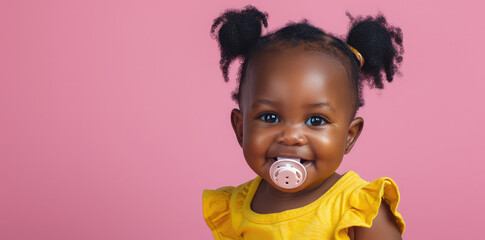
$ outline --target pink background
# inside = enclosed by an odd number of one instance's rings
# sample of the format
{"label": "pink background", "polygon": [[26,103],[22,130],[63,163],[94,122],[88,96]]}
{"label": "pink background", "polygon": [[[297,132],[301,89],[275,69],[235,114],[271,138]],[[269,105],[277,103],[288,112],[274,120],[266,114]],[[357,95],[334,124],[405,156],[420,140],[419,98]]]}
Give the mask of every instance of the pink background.
{"label": "pink background", "polygon": [[227,8],[240,8],[250,3],[269,13],[269,30],[280,28],[286,23],[304,18],[332,33],[344,35],[348,26],[347,9],[354,15],[384,13],[390,22],[403,29],[405,50],[401,76],[383,90],[366,91],[366,105],[358,114],[366,119],[363,134],[337,172],[344,173],[351,169],[367,180],[389,175],[397,182],[402,198],[398,209],[406,221],[405,239],[470,239],[482,237],[484,182],[484,146],[478,142],[485,136],[483,97],[484,84],[483,5],[478,1],[292,1],[168,1],[14,1],[2,0],[0,7],[0,239],[213,239],[202,217],[201,190],[239,184],[255,176],[245,162],[230,125],[230,111],[235,105],[230,99],[238,63],[232,64],[230,84],[224,83],[218,66],[219,54],[217,42],[208,35],[212,20]]}

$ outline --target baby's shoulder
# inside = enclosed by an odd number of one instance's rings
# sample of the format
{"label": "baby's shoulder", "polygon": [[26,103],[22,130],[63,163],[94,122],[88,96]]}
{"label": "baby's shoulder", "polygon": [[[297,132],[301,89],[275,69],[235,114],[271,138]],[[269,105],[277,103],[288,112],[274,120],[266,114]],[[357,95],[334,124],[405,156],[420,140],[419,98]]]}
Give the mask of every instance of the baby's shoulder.
{"label": "baby's shoulder", "polygon": [[379,211],[383,206],[388,207],[393,216],[394,216],[395,222],[401,234],[404,232],[405,224],[401,214],[397,210],[400,199],[399,189],[395,181],[388,177],[380,177],[370,182],[363,180],[356,180],[354,184],[341,196],[342,201],[342,213],[341,220],[337,228],[336,234],[347,234],[345,229],[356,226],[370,228],[374,219],[377,215]]}
{"label": "baby's shoulder", "polygon": [[239,198],[243,196],[247,195],[250,186],[252,182],[254,182],[257,178],[250,180],[237,186],[226,186],[220,187],[216,189],[204,189],[202,199],[203,199],[203,203],[208,204],[214,203],[215,202],[219,202],[223,201],[229,203],[229,202],[233,197],[237,197]]}
{"label": "baby's shoulder", "polygon": [[257,179],[253,179],[237,186],[225,186],[213,190],[207,189],[203,190],[202,198],[203,210],[203,216],[207,224],[217,239],[240,239],[234,230],[232,225],[231,210],[232,210],[234,214],[234,210],[241,207],[248,192],[250,184]]}

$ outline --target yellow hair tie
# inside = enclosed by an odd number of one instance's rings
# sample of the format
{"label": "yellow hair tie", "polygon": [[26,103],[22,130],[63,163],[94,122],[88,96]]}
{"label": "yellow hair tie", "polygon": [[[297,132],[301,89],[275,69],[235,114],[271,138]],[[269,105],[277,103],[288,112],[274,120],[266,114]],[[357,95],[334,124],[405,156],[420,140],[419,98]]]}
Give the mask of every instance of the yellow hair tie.
{"label": "yellow hair tie", "polygon": [[364,64],[364,59],[362,55],[354,48],[351,46],[347,44],[347,45],[354,53],[358,59],[360,63],[360,67],[361,69]]}

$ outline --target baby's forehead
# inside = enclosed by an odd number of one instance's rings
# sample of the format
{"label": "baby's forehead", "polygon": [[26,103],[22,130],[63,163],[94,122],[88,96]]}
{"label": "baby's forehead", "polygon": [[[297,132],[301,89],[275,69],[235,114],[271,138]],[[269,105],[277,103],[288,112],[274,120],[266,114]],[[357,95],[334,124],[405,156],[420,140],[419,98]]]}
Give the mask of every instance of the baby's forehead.
{"label": "baby's forehead", "polygon": [[349,77],[347,73],[347,69],[340,59],[334,56],[317,48],[305,45],[299,45],[295,47],[289,47],[275,51],[271,51],[263,52],[250,60],[245,77],[244,81],[248,84],[254,85],[255,83],[268,81],[283,77],[296,77],[291,75],[299,75],[300,78],[310,74],[319,74],[341,79],[340,81],[344,81],[349,82]]}
{"label": "baby's forehead", "polygon": [[[286,57],[295,57],[303,55],[305,56],[312,55],[321,57],[332,58],[337,62],[341,64],[345,69],[348,79],[350,79],[351,60],[345,54],[335,47],[330,44],[330,40],[317,41],[287,40],[283,40],[275,42],[252,54],[248,63],[247,73],[257,70],[263,69],[268,66],[274,66],[282,62],[278,59],[283,59]],[[318,61],[318,58],[312,58],[313,61]],[[293,62],[286,62],[286,64],[290,64]]]}
{"label": "baby's forehead", "polygon": [[346,70],[339,60],[332,56],[320,51],[299,49],[295,48],[284,51],[269,53],[261,56],[250,64],[242,90],[243,96],[249,97],[249,103],[255,97],[269,95],[274,97],[291,96],[300,94],[299,97],[318,96],[319,92],[326,95],[340,94],[347,97],[351,87],[347,78]]}

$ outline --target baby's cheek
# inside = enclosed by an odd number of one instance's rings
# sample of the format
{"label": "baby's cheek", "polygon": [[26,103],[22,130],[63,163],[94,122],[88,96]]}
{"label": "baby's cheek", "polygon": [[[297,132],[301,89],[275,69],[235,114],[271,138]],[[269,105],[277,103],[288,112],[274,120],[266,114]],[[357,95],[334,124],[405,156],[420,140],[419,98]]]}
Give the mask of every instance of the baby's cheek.
{"label": "baby's cheek", "polygon": [[338,157],[343,155],[344,150],[345,140],[343,137],[333,135],[326,135],[324,136],[320,136],[317,141],[319,146],[317,150],[319,154],[320,155],[324,157],[338,158]]}
{"label": "baby's cheek", "polygon": [[248,132],[246,136],[243,140],[243,149],[245,158],[248,162],[257,162],[258,165],[264,164],[265,159],[272,139],[271,135],[263,131],[257,132]]}
{"label": "baby's cheek", "polygon": [[243,146],[245,146],[249,148],[253,148],[260,149],[264,151],[266,151],[264,148],[268,146],[271,142],[273,138],[273,134],[269,131],[259,130],[254,130],[252,131],[247,131],[246,134],[245,138],[243,140]]}

